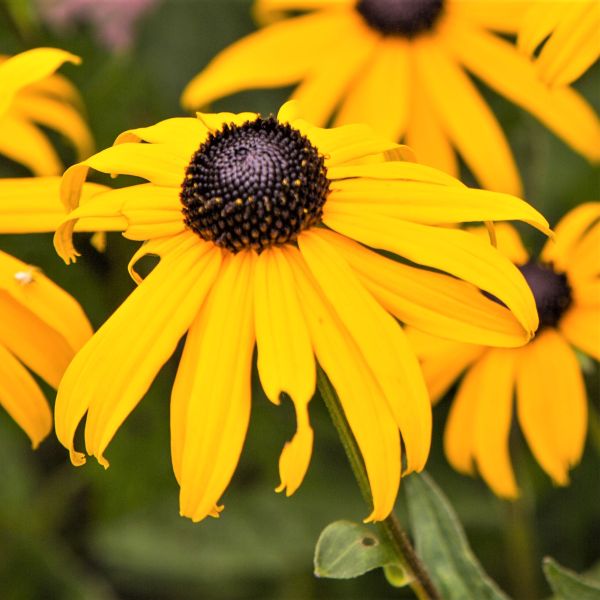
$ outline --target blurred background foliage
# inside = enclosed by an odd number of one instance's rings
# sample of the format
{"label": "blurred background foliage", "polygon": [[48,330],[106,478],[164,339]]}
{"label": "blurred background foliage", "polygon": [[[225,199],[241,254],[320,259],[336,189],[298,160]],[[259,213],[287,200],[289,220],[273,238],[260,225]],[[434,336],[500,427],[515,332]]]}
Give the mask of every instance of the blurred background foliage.
{"label": "blurred background foliage", "polygon": [[[275,494],[279,451],[294,429],[291,406],[274,407],[265,399],[255,378],[252,421],[240,464],[224,499],[226,509],[221,519],[194,524],[178,516],[177,486],[170,467],[168,400],[178,356],[167,363],[154,385],[113,441],[107,454],[112,466],[106,471],[91,461],[84,468],[73,469],[64,450],[51,435],[34,454],[25,436],[5,414],[0,416],[0,596],[5,600],[55,599],[273,599],[290,600],[410,597],[410,591],[390,589],[379,570],[349,582],[318,579],[312,575],[312,554],[319,532],[334,519],[362,520],[367,514],[331,423],[318,397],[312,402],[311,413],[316,435],[313,461],[304,485],[291,499]],[[89,25],[79,24],[57,31],[41,20],[38,5],[30,0],[0,1],[0,53],[13,54],[35,46],[57,46],[82,56],[82,67],[67,66],[60,71],[77,84],[83,96],[98,149],[111,144],[118,132],[182,114],[178,101],[183,86],[222,48],[254,29],[248,0],[163,0],[147,10],[137,24],[131,47],[115,52],[101,44]],[[541,571],[542,556],[550,555],[577,572],[593,569],[600,556],[599,470],[600,440],[598,364],[586,365],[592,417],[584,459],[573,472],[569,488],[555,488],[533,460],[517,429],[511,446],[523,497],[512,504],[495,498],[482,482],[458,475],[446,464],[440,440],[449,404],[443,400],[435,410],[433,447],[428,469],[455,507],[474,551],[491,577],[515,599],[533,600],[551,595]],[[527,198],[553,222],[579,202],[600,198],[598,172],[526,114],[484,88],[483,91],[505,128],[522,170]],[[84,234],[76,240],[83,257],[67,269],[53,251],[51,235],[0,236],[0,248],[38,266],[79,300],[97,328],[134,287],[124,268],[136,244],[111,233],[105,255],[97,252]],[[275,111],[286,96],[286,90],[247,92],[216,103],[214,109]],[[600,110],[598,65],[575,85]],[[0,177],[27,176],[25,170],[0,157]],[[530,248],[537,249],[543,239],[530,228],[525,231]],[[70,149],[55,138],[67,165],[75,159]],[[399,517],[406,519],[403,491],[399,498]],[[465,171],[464,181],[474,182]]]}

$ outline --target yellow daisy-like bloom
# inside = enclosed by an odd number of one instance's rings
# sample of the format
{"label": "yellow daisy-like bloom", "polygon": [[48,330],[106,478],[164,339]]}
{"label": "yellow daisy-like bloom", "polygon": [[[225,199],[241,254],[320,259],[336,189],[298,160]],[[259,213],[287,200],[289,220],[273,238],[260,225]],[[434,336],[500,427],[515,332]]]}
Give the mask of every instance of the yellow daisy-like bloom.
{"label": "yellow daisy-like bloom", "polygon": [[[0,251],[0,403],[28,435],[34,448],[48,435],[52,426],[51,412],[43,393],[28,370],[32,371],[56,389],[67,366],[75,354],[91,336],[93,330],[77,301],[46,277],[40,270]],[[37,177],[39,178],[0,179],[0,234],[46,232],[54,231],[65,218],[65,208],[59,196],[60,177]],[[82,189],[82,202],[109,188],[87,182]],[[97,229],[109,224],[104,220],[88,224]]]}
{"label": "yellow daisy-like bloom", "polygon": [[[57,250],[67,262],[75,258],[70,234],[76,221],[107,218],[130,239],[146,241],[131,261],[131,272],[140,285],[74,359],[61,382],[56,405],[56,433],[77,465],[86,458],[73,447],[74,432],[87,411],[85,438],[87,452],[107,466],[104,450],[186,332],[187,338],[171,397],[172,461],[180,487],[180,512],[196,521],[220,514],[219,501],[238,463],[250,416],[252,354],[257,343],[259,377],[268,398],[277,405],[285,393],[295,405],[297,430],[280,457],[281,489],[293,494],[302,481],[311,457],[313,437],[307,407],[315,389],[315,356],[336,389],[363,456],[375,503],[370,520],[385,519],[394,505],[401,474],[401,433],[408,472],[422,469],[428,456],[431,423],[430,404],[419,365],[394,317],[462,339],[515,347],[526,342],[538,326],[534,300],[519,271],[487,242],[443,223],[520,218],[548,232],[546,220],[532,207],[512,196],[470,189],[441,171],[408,162],[383,162],[401,150],[360,124],[325,131],[297,118],[290,102],[274,117],[264,118],[252,113],[199,114],[197,118],[176,118],[119,135],[114,146],[69,169],[64,176],[63,199],[73,210],[54,238]],[[150,181],[101,194],[78,206],[79,190],[90,169],[138,176]],[[147,253],[160,256],[160,263],[142,282],[133,269],[135,262]],[[404,256],[414,263],[448,272],[451,276],[395,262],[361,244]],[[502,299],[504,307],[480,294],[479,287]]]}
{"label": "yellow daisy-like bloom", "polygon": [[65,79],[54,72],[65,62],[80,64],[80,58],[57,48],[37,48],[9,58],[0,57],[0,154],[25,166],[35,174],[40,176],[57,175],[63,171],[63,165],[50,142],[39,126],[50,128],[65,136],[76,148],[79,161],[93,152],[93,142],[89,131],[81,115],[81,101],[77,90]]}
{"label": "yellow daisy-like bloom", "polygon": [[543,43],[539,56],[534,60],[540,78],[550,85],[568,85],[582,75],[600,57],[600,3],[596,0],[546,0],[534,4],[525,15],[519,31],[518,46],[524,53],[533,56],[539,46]]}
{"label": "yellow daisy-like bloom", "polygon": [[540,319],[540,327],[534,339],[524,347],[516,349],[499,349],[441,339],[413,329],[408,332],[419,357],[432,398],[437,401],[462,372],[466,371],[451,408],[444,439],[446,454],[453,467],[466,474],[473,474],[475,467],[496,494],[510,498],[517,496],[518,490],[510,460],[508,439],[513,415],[513,395],[516,390],[516,414],[526,440],[536,460],[557,485],[567,485],[569,469],[578,463],[582,454],[587,426],[586,394],[580,366],[571,345],[600,361],[600,202],[584,204],[573,210],[557,225],[555,241],[548,241],[538,259],[530,258],[522,245],[518,234],[508,224],[497,227],[499,247],[520,268],[535,296]]}
{"label": "yellow daisy-like bloom", "polygon": [[257,0],[256,11],[262,20],[284,15],[287,10],[313,10],[309,14],[274,23],[230,46],[216,57],[186,88],[181,99],[186,108],[199,108],[220,97],[250,88],[286,86],[300,82],[291,96],[301,103],[303,117],[316,124],[323,124],[334,114],[336,125],[358,122],[369,123],[377,132],[391,139],[403,138],[415,150],[418,160],[456,176],[458,172],[457,150],[484,188],[520,195],[522,183],[509,146],[500,125],[465,70],[514,103],[527,110],[574,149],[593,161],[600,159],[600,122],[591,107],[577,92],[569,88],[550,89],[539,80],[534,65],[511,44],[492,32],[515,33],[531,2],[496,0]]}

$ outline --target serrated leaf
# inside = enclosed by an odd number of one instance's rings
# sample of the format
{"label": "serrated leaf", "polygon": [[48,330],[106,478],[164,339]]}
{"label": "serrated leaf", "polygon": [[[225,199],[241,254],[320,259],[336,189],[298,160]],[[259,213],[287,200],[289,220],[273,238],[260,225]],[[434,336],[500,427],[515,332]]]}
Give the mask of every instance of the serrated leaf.
{"label": "serrated leaf", "polygon": [[417,553],[425,565],[434,583],[445,600],[508,600],[508,598],[485,573],[471,550],[461,525],[448,500],[429,476],[424,473],[413,473],[403,481],[403,486],[406,491],[412,531],[415,541]]}
{"label": "serrated leaf", "polygon": [[550,557],[546,557],[543,562],[543,570],[547,580],[556,596],[560,600],[600,600],[600,586],[586,580],[581,576],[570,570],[563,567]]}
{"label": "serrated leaf", "polygon": [[315,550],[314,564],[316,576],[337,579],[344,579],[357,577],[371,570],[396,563],[394,556],[372,527],[342,520],[331,523],[322,532],[318,540]]}

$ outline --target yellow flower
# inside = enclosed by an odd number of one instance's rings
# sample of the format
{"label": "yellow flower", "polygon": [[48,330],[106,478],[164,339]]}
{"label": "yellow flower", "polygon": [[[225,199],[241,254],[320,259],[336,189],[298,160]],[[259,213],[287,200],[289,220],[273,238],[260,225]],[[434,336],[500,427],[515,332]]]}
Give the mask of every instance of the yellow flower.
{"label": "yellow flower", "polygon": [[466,372],[452,405],[445,433],[445,451],[452,466],[463,473],[473,473],[475,467],[496,494],[506,497],[516,497],[518,490],[510,461],[508,441],[513,411],[513,394],[516,389],[516,414],[526,440],[536,460],[557,485],[567,485],[569,469],[578,463],[582,454],[587,426],[586,393],[579,363],[570,344],[597,360],[600,356],[600,202],[582,204],[569,213],[557,226],[555,240],[547,243],[538,259],[529,258],[516,232],[507,225],[497,227],[499,247],[520,269],[534,293],[540,318],[540,327],[534,339],[527,345],[518,349],[491,349],[481,345],[462,344],[411,329],[409,336],[419,356],[432,398],[437,401],[462,372]]}
{"label": "yellow flower", "polygon": [[0,153],[25,166],[35,174],[42,176],[59,174],[64,170],[61,161],[44,133],[40,130],[39,126],[50,128],[65,136],[76,148],[79,161],[93,152],[93,142],[89,131],[80,113],[81,101],[78,93],[69,81],[54,73],[64,62],[81,63],[78,57],[61,50],[50,48],[36,48],[7,59],[0,57]]}
{"label": "yellow flower", "polygon": [[246,89],[298,85],[291,96],[301,103],[303,117],[316,124],[323,124],[334,114],[334,125],[364,121],[390,140],[403,138],[415,150],[418,160],[456,176],[458,172],[456,149],[484,188],[520,195],[522,183],[509,146],[500,125],[465,70],[496,91],[535,116],[565,142],[591,160],[600,160],[600,122],[593,110],[579,94],[570,88],[549,89],[538,79],[534,65],[511,44],[492,32],[515,33],[530,2],[495,0],[257,0],[256,11],[262,19],[283,15],[288,10],[314,10],[308,14],[273,24],[231,45],[214,59],[186,88],[181,99],[186,108],[197,108],[223,96]]}
{"label": "yellow flower", "polygon": [[[55,235],[55,247],[67,262],[76,257],[70,235],[76,220],[109,218],[130,239],[146,241],[130,262],[132,275],[141,284],[74,358],[61,383],[56,404],[56,432],[77,465],[86,458],[73,447],[74,432],[87,411],[85,438],[87,452],[107,467],[104,450],[186,332],[187,339],[172,392],[171,417],[172,461],[180,487],[180,512],[196,521],[221,512],[219,501],[236,467],[247,429],[251,405],[250,367],[256,341],[260,380],[268,398],[277,405],[283,392],[291,398],[296,410],[297,432],[280,455],[280,489],[292,494],[301,483],[311,458],[313,436],[307,408],[315,389],[315,356],[335,387],[364,459],[375,501],[370,520],[384,519],[393,507],[401,475],[401,437],[405,447],[407,471],[423,469],[430,444],[430,405],[418,363],[394,317],[443,332],[450,337],[515,346],[526,342],[538,325],[534,299],[517,269],[488,243],[453,227],[436,225],[465,221],[523,219],[547,232],[547,223],[537,211],[516,197],[468,188],[444,173],[411,162],[385,161],[403,150],[359,124],[325,131],[295,117],[294,103],[287,103],[276,117],[263,118],[253,113],[200,114],[197,118],[174,118],[120,135],[115,145],[70,168],[64,175],[63,199],[73,212]],[[89,169],[137,176],[150,181],[101,194],[78,206],[79,189]],[[133,269],[135,262],[147,253],[160,256],[160,263],[142,282]],[[404,256],[415,264],[446,271],[451,276],[392,261],[360,244]],[[504,307],[480,294],[479,287],[503,300]]]}
{"label": "yellow flower", "polygon": [[538,47],[543,43],[541,51],[535,62],[538,73],[541,79],[550,85],[568,85],[582,75],[600,57],[600,3],[596,0],[546,0],[533,5],[524,16],[519,32],[518,46],[526,54],[533,56]]}

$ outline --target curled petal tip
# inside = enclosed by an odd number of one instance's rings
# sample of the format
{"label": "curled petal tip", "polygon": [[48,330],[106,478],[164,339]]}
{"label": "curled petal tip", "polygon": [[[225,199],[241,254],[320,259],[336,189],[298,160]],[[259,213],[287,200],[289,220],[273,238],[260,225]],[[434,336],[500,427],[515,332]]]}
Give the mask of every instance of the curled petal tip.
{"label": "curled petal tip", "polygon": [[71,463],[75,466],[80,466],[86,463],[86,458],[84,454],[71,449],[70,452],[70,457]]}

